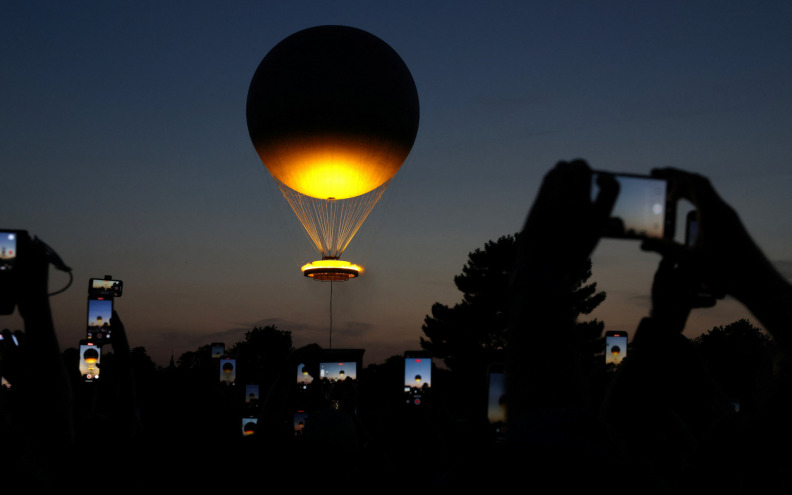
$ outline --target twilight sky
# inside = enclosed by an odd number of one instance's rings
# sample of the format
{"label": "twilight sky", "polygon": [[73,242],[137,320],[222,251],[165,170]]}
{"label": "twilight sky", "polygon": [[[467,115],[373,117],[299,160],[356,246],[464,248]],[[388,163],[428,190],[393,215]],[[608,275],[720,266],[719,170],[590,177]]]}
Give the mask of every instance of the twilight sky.
{"label": "twilight sky", "polygon": [[[0,228],[25,229],[51,245],[74,270],[74,286],[51,300],[62,348],[76,346],[85,333],[88,278],[110,274],[124,281],[124,296],[115,302],[133,346],[144,346],[159,364],[215,340],[233,344],[255,325],[274,324],[293,333],[294,344],[328,343],[330,285],[302,278],[299,265],[318,258],[253,148],[246,129],[245,104],[249,83],[259,62],[274,45],[293,32],[320,24],[343,24],[369,31],[394,47],[411,70],[420,98],[421,122],[414,148],[395,180],[343,257],[367,267],[362,278],[333,286],[333,348],[365,348],[364,365],[419,347],[422,320],[436,301],[454,305],[462,297],[452,284],[471,251],[500,236],[518,231],[545,172],[560,159],[586,158],[594,169],[646,174],[654,167],[672,166],[705,174],[736,209],[764,251],[788,277],[792,274],[792,145],[792,3],[756,1],[578,2],[484,1],[320,2],[101,1],[47,2],[0,2],[0,115]],[[639,251],[638,242],[607,240],[596,248],[593,279],[609,295],[594,316],[604,320],[608,329],[632,331],[648,309],[648,291],[659,256]],[[750,314],[728,299],[714,308],[695,312],[685,332],[691,336]],[[66,282],[66,275],[52,270],[50,288],[55,291]],[[3,327],[22,327],[17,315],[0,318]]]}

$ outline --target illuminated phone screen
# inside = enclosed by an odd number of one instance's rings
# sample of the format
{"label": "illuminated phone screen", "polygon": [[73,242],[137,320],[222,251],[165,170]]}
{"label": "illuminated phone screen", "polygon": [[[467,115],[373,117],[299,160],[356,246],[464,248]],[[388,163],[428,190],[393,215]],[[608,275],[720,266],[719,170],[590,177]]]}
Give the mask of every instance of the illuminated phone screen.
{"label": "illuminated phone screen", "polygon": [[606,349],[605,356],[606,364],[619,365],[627,354],[627,332],[608,332],[606,335]]}
{"label": "illuminated phone screen", "polygon": [[[611,213],[611,217],[604,235],[608,237],[633,239],[648,238],[663,238],[671,233],[666,231],[668,208],[667,184],[666,180],[645,176],[638,176],[613,174],[619,185],[619,193]],[[591,200],[595,199],[600,191],[597,182],[598,174],[593,172],[592,177]]]}
{"label": "illuminated phone screen", "polygon": [[296,375],[297,385],[299,390],[307,390],[308,386],[313,382],[313,378],[308,371],[305,364],[302,363],[297,366],[297,377]]}
{"label": "illuminated phone screen", "polygon": [[490,371],[489,375],[488,392],[487,414],[490,424],[497,425],[502,428],[502,426],[505,422],[506,418],[506,407],[504,398],[505,394],[505,375],[501,370],[496,371]]}
{"label": "illuminated phone screen", "polygon": [[243,436],[250,436],[255,434],[257,426],[258,419],[251,417],[242,418],[242,432]]}
{"label": "illuminated phone screen", "polygon": [[108,340],[111,338],[112,330],[110,322],[113,311],[113,299],[88,299],[88,306],[87,339],[97,341]]}
{"label": "illuminated phone screen", "polygon": [[94,279],[89,279],[89,287],[88,291],[89,297],[94,299],[120,297],[122,294],[123,282],[119,280]]}
{"label": "illuminated phone screen", "polygon": [[405,390],[415,393],[428,390],[431,386],[431,376],[432,362],[430,358],[419,358],[407,357],[405,360],[405,374],[404,381]]}
{"label": "illuminated phone screen", "polygon": [[90,382],[99,378],[100,371],[99,367],[101,358],[101,348],[92,343],[80,344],[80,356],[79,367],[80,373],[85,382]]}
{"label": "illuminated phone screen", "polygon": [[220,381],[225,383],[232,384],[236,381],[236,359],[220,359]]}
{"label": "illuminated phone screen", "polygon": [[352,361],[353,362],[336,362],[320,363],[320,374],[321,378],[331,381],[331,382],[340,381],[347,379],[356,379],[356,362]]}
{"label": "illuminated phone screen", "polygon": [[0,235],[0,271],[11,270],[16,262],[17,250],[17,237],[15,233],[9,232],[2,232]]}

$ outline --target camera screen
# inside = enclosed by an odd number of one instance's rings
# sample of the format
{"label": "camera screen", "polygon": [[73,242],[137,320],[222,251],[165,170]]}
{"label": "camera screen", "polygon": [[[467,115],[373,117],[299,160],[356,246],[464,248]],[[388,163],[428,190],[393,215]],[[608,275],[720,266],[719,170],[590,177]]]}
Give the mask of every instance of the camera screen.
{"label": "camera screen", "polygon": [[605,356],[606,364],[612,364],[617,365],[621,363],[621,362],[627,354],[627,334],[624,332],[615,332],[611,335],[606,335],[606,349]]}
{"label": "camera screen", "polygon": [[9,232],[2,232],[0,235],[0,271],[9,270],[13,268],[17,253],[17,237],[15,233]]}
{"label": "camera screen", "polygon": [[229,384],[233,384],[236,379],[236,359],[230,359],[226,358],[220,360],[220,381]]}
{"label": "camera screen", "polygon": [[501,372],[491,372],[489,375],[488,398],[487,414],[490,424],[502,426],[505,422],[506,418],[505,401],[504,402],[505,390],[505,375]]}
{"label": "camera screen", "polygon": [[241,419],[242,425],[242,432],[243,436],[249,436],[255,434],[257,426],[258,419],[254,417],[246,417]]}
{"label": "camera screen", "polygon": [[101,353],[101,348],[90,343],[80,345],[80,356],[79,367],[80,373],[84,380],[89,382],[99,378],[99,369]]}
{"label": "camera screen", "polygon": [[223,343],[212,343],[211,346],[211,354],[212,358],[221,358],[225,353],[225,347]]}
{"label": "camera screen", "polygon": [[419,393],[428,389],[431,387],[431,369],[432,363],[430,358],[407,357],[405,360],[405,380],[404,384],[405,390],[414,393]]}
{"label": "camera screen", "polygon": [[259,399],[259,385],[253,384],[245,384],[245,400],[246,404],[256,403]]}
{"label": "camera screen", "polygon": [[321,378],[333,382],[348,379],[356,379],[356,362],[332,362],[328,363],[320,363],[320,374]]}
{"label": "camera screen", "polygon": [[[665,180],[650,177],[623,175],[613,175],[619,184],[619,193],[611,215],[610,221],[606,229],[605,236],[619,238],[663,238],[665,234],[667,199],[667,184]],[[598,174],[594,173],[592,177],[592,200],[594,200],[599,192],[597,181]]]}
{"label": "camera screen", "polygon": [[89,298],[98,298],[121,297],[123,284],[121,280],[91,279],[89,285]]}
{"label": "camera screen", "polygon": [[305,364],[302,363],[297,366],[297,384],[299,390],[307,390],[308,385],[312,384],[313,378],[308,371]]}
{"label": "camera screen", "polygon": [[111,331],[110,320],[112,316],[113,308],[113,299],[88,299],[88,318],[87,333],[88,339],[95,340],[109,339],[111,335]]}

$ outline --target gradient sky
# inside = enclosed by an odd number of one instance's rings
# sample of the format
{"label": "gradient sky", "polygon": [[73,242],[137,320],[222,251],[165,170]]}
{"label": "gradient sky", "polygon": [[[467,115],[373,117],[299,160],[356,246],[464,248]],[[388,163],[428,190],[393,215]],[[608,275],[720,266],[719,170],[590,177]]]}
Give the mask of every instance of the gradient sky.
{"label": "gradient sky", "polygon": [[[500,236],[519,230],[545,172],[561,159],[586,158],[595,169],[646,174],[654,167],[674,166],[708,175],[724,198],[739,211],[750,232],[785,275],[791,275],[792,145],[792,2],[743,1],[371,2],[194,1],[0,2],[0,107],[1,227],[25,229],[49,243],[74,270],[74,287],[51,300],[62,348],[74,346],[84,337],[88,278],[109,275],[124,281],[124,296],[115,302],[133,346],[144,346],[159,364],[210,342],[236,343],[255,325],[273,324],[292,333],[295,344],[329,344],[329,285],[302,278],[298,267],[317,257],[250,143],[244,114],[248,85],[262,57],[285,36],[318,24],[343,24],[367,30],[390,44],[410,67],[420,96],[421,120],[415,147],[393,183],[343,257],[367,267],[363,278],[333,286],[333,348],[365,348],[364,365],[419,347],[422,321],[435,301],[453,305],[462,297],[452,283],[471,251]],[[659,256],[641,252],[636,241],[602,241],[595,254],[593,279],[609,296],[596,312],[608,329],[632,331],[648,309],[648,291]],[[694,313],[687,331],[690,336],[750,315],[734,301]],[[52,271],[50,289],[59,289],[68,278]],[[18,316],[0,318],[2,326],[21,328]]]}

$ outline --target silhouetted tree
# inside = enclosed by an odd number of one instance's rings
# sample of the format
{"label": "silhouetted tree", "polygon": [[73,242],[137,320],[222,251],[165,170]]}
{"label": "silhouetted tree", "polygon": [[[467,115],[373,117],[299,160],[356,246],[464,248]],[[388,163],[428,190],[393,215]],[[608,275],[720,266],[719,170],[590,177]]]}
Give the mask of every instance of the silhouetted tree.
{"label": "silhouetted tree", "polygon": [[[257,383],[262,386],[269,386],[281,369],[282,364],[294,350],[290,331],[280,330],[275,325],[269,325],[264,327],[256,327],[245,333],[245,339],[233,345],[227,352],[228,356],[237,360],[238,378],[249,383]],[[262,393],[267,389],[262,388]]]}
{"label": "silhouetted tree", "polygon": [[763,393],[771,378],[772,372],[772,357],[775,350],[775,345],[771,338],[744,318],[724,326],[718,326],[694,339],[693,343],[713,377],[732,400],[739,402],[742,409],[755,407],[758,395]]}
{"label": "silhouetted tree", "polygon": [[[519,234],[502,236],[495,241],[488,241],[483,248],[471,252],[461,274],[454,277],[455,286],[463,293],[462,301],[454,306],[449,306],[439,303],[434,304],[422,327],[425,337],[421,337],[421,346],[436,358],[441,359],[452,372],[458,385],[457,396],[482,394],[486,384],[486,369],[489,364],[503,361],[507,340],[509,282],[517,251]],[[583,315],[591,313],[606,297],[605,293],[597,290],[596,283],[586,283],[591,274],[590,260],[581,270],[578,281],[567,299],[576,314]],[[586,354],[592,356],[601,351],[601,335],[605,325],[597,320],[578,323],[578,329]]]}
{"label": "silhouetted tree", "polygon": [[177,361],[177,367],[181,369],[198,369],[207,367],[211,368],[214,364],[211,354],[211,345],[204,345],[193,351],[189,351],[182,354]]}
{"label": "silhouetted tree", "polygon": [[[502,352],[506,345],[507,310],[508,302],[507,292],[517,249],[518,234],[502,236],[496,241],[487,241],[483,249],[477,249],[469,254],[469,258],[460,275],[455,276],[454,283],[463,294],[462,301],[452,307],[439,303],[434,304],[422,327],[426,338],[421,337],[421,346],[435,357],[443,360],[450,370],[471,366],[482,368],[488,364],[502,359]],[[590,260],[580,275],[574,290],[570,295],[570,302],[576,314],[588,315],[607,297],[605,293],[597,290],[596,283],[586,283],[591,274]],[[592,345],[591,352],[596,353],[595,343],[600,337],[604,327],[603,323],[596,320],[577,323],[581,337]]]}

